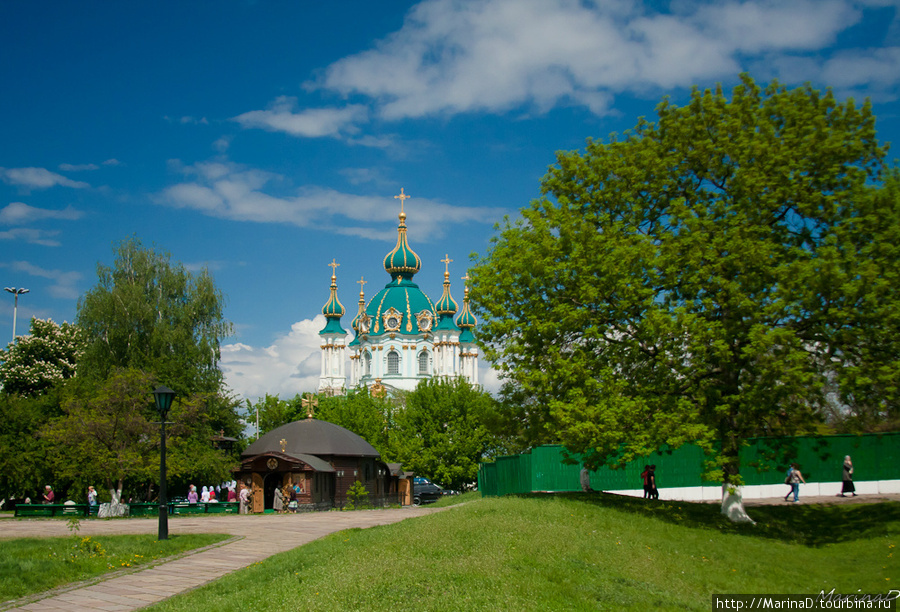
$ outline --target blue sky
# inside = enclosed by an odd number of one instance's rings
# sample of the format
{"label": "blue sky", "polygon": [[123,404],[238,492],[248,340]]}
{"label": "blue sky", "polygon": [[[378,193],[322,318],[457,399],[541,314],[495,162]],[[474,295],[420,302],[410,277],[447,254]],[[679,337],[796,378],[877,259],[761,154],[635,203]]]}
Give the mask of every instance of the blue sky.
{"label": "blue sky", "polygon": [[[369,298],[389,280],[380,263],[396,241],[397,201],[392,197],[405,187],[410,243],[424,261],[416,282],[434,299],[440,296],[445,252],[450,255],[454,297],[461,302],[463,276],[472,252],[485,253],[496,222],[539,195],[539,182],[557,151],[581,148],[587,137],[599,138],[633,127],[639,116],[650,116],[663,94],[683,102],[692,86],[733,85],[744,69],[761,83],[775,77],[786,83],[832,87],[840,97],[872,98],[881,141],[896,141],[900,131],[900,20],[897,0],[782,0],[637,2],[544,0],[283,2],[223,0],[212,2],[31,2],[12,0],[0,4],[0,240],[0,284],[31,289],[19,302],[17,333],[25,332],[31,316],[73,321],[79,296],[96,283],[96,263],[112,263],[112,244],[134,235],[194,269],[207,265],[227,298],[226,314],[237,332],[224,342],[222,366],[231,389],[252,401],[269,391],[286,397],[316,388],[319,371],[318,336],[334,258],[347,329],[357,305],[361,275]],[[12,338],[13,297],[5,292],[0,307],[0,340]],[[497,381],[486,366],[481,379],[493,390]]]}

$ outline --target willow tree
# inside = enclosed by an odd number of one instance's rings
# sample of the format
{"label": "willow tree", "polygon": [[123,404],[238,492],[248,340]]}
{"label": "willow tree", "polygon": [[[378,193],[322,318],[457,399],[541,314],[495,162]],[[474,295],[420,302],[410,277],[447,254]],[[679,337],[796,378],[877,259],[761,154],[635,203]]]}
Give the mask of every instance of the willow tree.
{"label": "willow tree", "polygon": [[898,300],[898,194],[881,184],[886,147],[879,145],[869,102],[859,106],[806,86],[790,90],[774,82],[762,89],[744,74],[729,98],[722,90],[694,90],[684,107],[662,100],[655,123],[641,119],[632,131],[604,142],[588,140],[585,151],[561,152],[541,184],[543,196],[524,209],[519,220],[505,222],[489,251],[468,274],[473,278],[472,301],[482,316],[479,339],[507,382],[505,393],[514,402],[506,421],[534,442],[557,439],[592,465],[621,464],[660,448],[698,440],[708,453],[706,476],[732,486],[741,484],[739,450],[747,436],[797,433],[813,426],[827,400],[825,388],[840,389],[840,406],[882,414],[896,410],[898,362],[895,337]]}

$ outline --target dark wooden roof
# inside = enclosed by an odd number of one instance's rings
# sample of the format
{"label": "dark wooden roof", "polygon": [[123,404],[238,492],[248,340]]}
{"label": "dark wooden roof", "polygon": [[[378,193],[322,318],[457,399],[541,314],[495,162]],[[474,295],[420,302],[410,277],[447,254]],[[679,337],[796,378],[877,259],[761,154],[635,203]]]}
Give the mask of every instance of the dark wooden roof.
{"label": "dark wooden roof", "polygon": [[[378,452],[360,436],[340,426],[315,419],[307,419],[286,424],[267,433],[248,446],[242,454],[242,459],[269,452],[276,452],[298,457],[303,455],[330,456],[380,457]],[[280,441],[285,440],[283,449]]]}

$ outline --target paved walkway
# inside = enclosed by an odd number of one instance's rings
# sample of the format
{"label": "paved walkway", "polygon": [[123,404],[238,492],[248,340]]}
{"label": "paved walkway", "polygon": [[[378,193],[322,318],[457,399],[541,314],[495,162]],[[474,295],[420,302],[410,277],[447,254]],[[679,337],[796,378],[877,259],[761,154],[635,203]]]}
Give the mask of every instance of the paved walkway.
{"label": "paved walkway", "polygon": [[[405,508],[398,509],[346,512],[321,512],[297,514],[236,516],[229,515],[169,517],[169,534],[190,533],[228,533],[241,539],[192,553],[169,562],[104,579],[85,586],[60,589],[20,600],[15,608],[7,608],[10,602],[0,603],[0,609],[79,612],[84,611],[124,611],[135,610],[197,587],[278,553],[289,550],[343,529],[384,525],[437,512],[440,508]],[[78,536],[158,533],[158,521],[154,519],[117,519],[113,520],[82,520]],[[65,520],[3,520],[0,529],[1,538],[69,536]]]}

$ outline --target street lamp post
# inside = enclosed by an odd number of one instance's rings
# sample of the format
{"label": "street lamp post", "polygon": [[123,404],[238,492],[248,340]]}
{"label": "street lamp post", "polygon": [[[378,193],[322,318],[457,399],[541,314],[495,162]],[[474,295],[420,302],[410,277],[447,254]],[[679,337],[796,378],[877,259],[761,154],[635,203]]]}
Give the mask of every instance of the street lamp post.
{"label": "street lamp post", "polygon": [[176,393],[165,386],[159,386],[154,392],[156,408],[160,416],[161,433],[160,452],[160,479],[158,540],[168,540],[168,520],[166,477],[166,435],[165,428],[167,415]]}
{"label": "street lamp post", "polygon": [[21,288],[6,287],[4,290],[15,295],[14,304],[14,308],[13,329],[12,342],[15,343],[16,339],[16,330],[17,310],[17,306],[18,296],[22,294],[29,293],[29,289]]}

